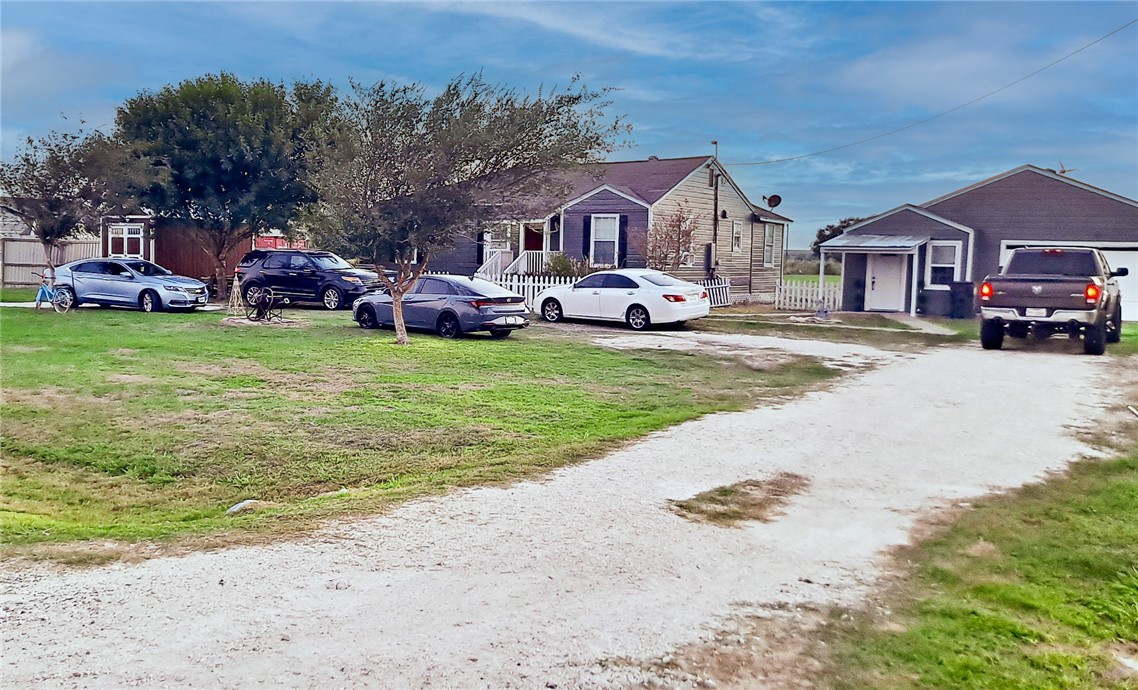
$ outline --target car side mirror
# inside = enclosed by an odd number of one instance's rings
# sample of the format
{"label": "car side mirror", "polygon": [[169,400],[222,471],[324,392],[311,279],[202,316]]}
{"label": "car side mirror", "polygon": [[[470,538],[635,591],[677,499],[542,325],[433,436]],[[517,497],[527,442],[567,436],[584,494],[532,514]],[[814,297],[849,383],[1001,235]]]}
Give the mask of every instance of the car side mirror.
{"label": "car side mirror", "polygon": [[1112,272],[1111,277],[1125,277],[1129,275],[1129,269],[1126,267],[1121,267]]}
{"label": "car side mirror", "polygon": [[130,273],[125,271],[117,273],[120,277],[124,277],[129,279],[133,279],[135,277]]}

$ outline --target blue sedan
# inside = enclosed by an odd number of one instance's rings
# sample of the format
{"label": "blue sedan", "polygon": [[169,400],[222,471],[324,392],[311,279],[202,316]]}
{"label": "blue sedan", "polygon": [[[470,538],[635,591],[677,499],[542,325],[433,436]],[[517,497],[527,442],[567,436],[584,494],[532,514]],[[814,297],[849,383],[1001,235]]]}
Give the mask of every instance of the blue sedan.
{"label": "blue sedan", "polygon": [[[409,328],[434,331],[443,338],[454,338],[470,332],[488,331],[492,338],[507,338],[512,331],[529,326],[528,313],[523,297],[494,283],[478,278],[444,275],[421,276],[402,300],[405,325]],[[374,292],[357,299],[353,304],[353,317],[362,329],[394,325],[392,298],[388,293]]]}
{"label": "blue sedan", "polygon": [[161,311],[167,309],[192,309],[205,305],[208,300],[208,292],[205,283],[195,279],[177,275],[154,263],[139,259],[81,259],[56,268],[56,290],[61,300],[68,300],[76,307],[86,302],[105,306],[123,306],[136,308],[146,312]]}

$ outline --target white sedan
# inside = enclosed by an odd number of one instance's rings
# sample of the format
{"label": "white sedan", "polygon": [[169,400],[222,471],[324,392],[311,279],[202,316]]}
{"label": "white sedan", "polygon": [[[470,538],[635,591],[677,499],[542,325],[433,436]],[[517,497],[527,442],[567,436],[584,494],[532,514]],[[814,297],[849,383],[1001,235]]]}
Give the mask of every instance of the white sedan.
{"label": "white sedan", "polygon": [[548,288],[537,295],[533,303],[546,321],[555,322],[568,318],[594,319],[625,322],[633,330],[644,330],[652,324],[679,323],[708,316],[711,303],[705,288],[658,271],[649,269],[621,269],[593,273],[571,285]]}

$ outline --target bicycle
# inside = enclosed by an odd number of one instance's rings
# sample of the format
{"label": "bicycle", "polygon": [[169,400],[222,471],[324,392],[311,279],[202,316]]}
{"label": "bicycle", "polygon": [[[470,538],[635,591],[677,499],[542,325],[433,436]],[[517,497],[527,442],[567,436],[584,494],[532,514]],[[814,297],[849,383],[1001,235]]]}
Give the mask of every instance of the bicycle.
{"label": "bicycle", "polygon": [[34,309],[38,311],[43,303],[50,303],[57,313],[66,313],[74,307],[74,295],[71,290],[66,288],[59,290],[54,289],[54,279],[50,268],[44,273],[32,272],[32,274],[40,278],[40,285],[36,296]]}

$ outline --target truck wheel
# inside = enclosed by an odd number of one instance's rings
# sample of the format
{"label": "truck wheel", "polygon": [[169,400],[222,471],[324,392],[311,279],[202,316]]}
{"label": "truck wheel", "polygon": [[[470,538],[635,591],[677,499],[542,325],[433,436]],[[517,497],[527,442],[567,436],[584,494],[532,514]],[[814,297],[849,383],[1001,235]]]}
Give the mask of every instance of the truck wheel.
{"label": "truck wheel", "polygon": [[1084,353],[1090,355],[1101,355],[1105,353],[1106,333],[1105,323],[1101,318],[1097,323],[1086,325],[1084,332]]}
{"label": "truck wheel", "polygon": [[980,336],[982,348],[986,350],[996,350],[1001,349],[1004,337],[1004,328],[1002,323],[993,319],[985,319],[981,321]]}
{"label": "truck wheel", "polygon": [[1106,335],[1106,343],[1117,343],[1121,341],[1122,331],[1122,311],[1121,304],[1117,304],[1114,310],[1113,315],[1110,321]]}

